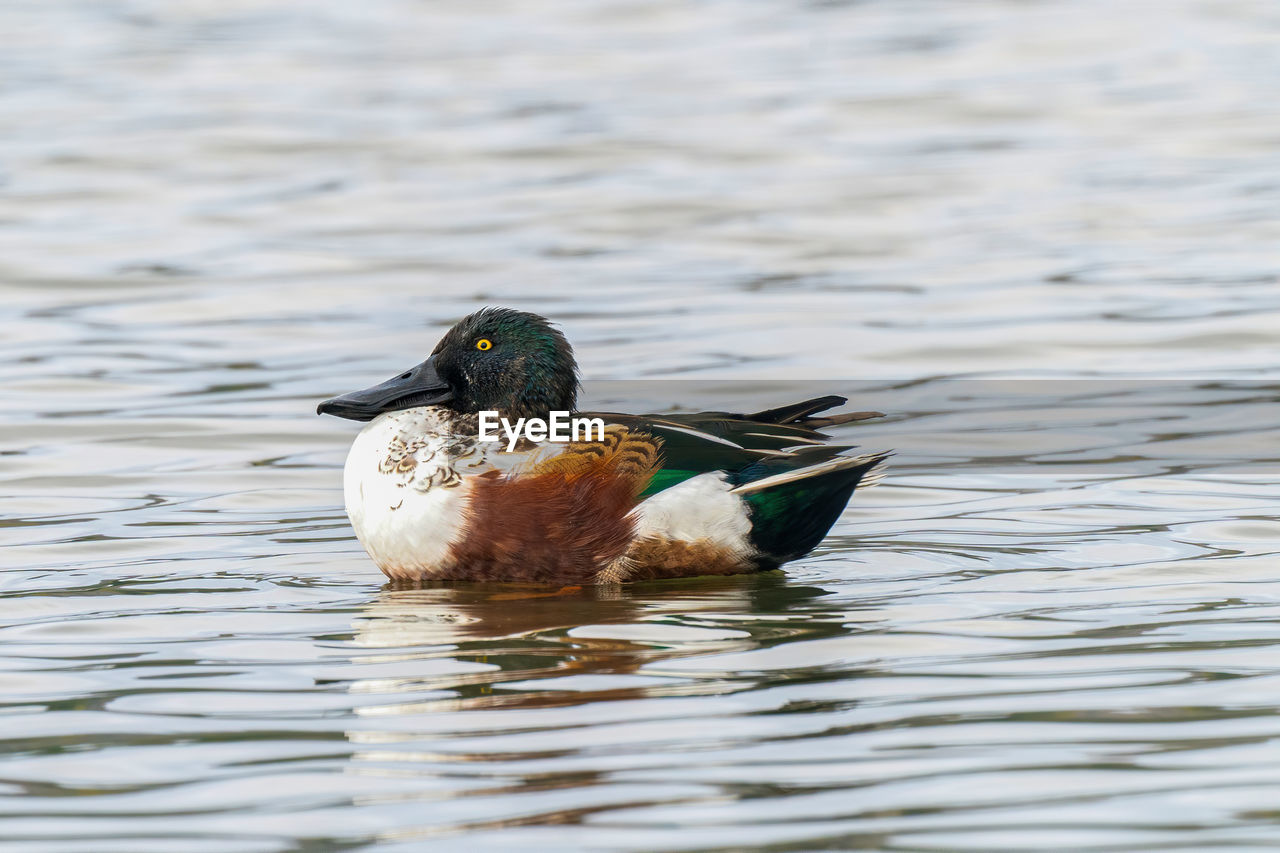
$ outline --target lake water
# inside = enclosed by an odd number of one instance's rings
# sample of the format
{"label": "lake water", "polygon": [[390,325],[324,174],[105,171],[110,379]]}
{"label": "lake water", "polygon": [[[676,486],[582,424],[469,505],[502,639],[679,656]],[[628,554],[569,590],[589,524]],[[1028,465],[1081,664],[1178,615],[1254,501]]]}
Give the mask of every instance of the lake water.
{"label": "lake water", "polygon": [[[483,2],[218,0],[15,0],[0,9],[0,634],[0,847],[7,851],[789,851],[1274,850],[1280,843],[1280,278],[1280,8],[1265,0],[1130,2]],[[313,415],[317,400],[378,381],[418,361],[453,320],[484,304],[512,305],[555,318],[575,343],[592,398],[616,407],[745,406],[810,393],[845,392],[889,417],[834,432],[867,448],[899,450],[887,481],[856,498],[823,547],[785,572],[556,595],[498,585],[391,591],[355,541],[341,507],[340,468],[355,425]]]}

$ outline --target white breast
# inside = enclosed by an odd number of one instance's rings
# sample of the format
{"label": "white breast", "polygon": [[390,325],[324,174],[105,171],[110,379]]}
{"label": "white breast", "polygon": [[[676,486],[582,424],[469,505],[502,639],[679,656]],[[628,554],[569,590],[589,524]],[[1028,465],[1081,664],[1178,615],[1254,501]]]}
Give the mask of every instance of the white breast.
{"label": "white breast", "polygon": [[451,434],[449,413],[431,406],[384,414],[368,424],[354,440],[344,470],[345,507],[357,536],[377,565],[391,578],[426,578],[448,564],[450,547],[463,533],[470,475],[487,469],[485,455],[472,438]]}

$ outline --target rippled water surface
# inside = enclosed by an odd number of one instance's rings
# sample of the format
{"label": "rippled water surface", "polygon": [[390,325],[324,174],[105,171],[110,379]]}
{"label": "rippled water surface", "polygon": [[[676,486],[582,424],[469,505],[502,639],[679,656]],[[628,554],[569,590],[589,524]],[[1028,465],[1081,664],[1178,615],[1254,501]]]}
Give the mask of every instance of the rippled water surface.
{"label": "rippled water surface", "polygon": [[[1259,850],[1280,847],[1280,384],[1275,371],[1280,309],[1280,12],[1272,2],[504,2],[206,0],[15,0],[0,9],[0,654],[0,847],[11,851],[662,850]],[[451,322],[482,304],[510,304],[558,319],[579,352],[590,391],[613,406],[740,406],[787,397],[787,379],[890,413],[884,421],[839,428],[839,438],[900,452],[887,482],[858,496],[824,545],[785,573],[564,593],[497,585],[390,591],[355,541],[341,509],[340,468],[354,425],[313,415],[317,399],[377,381],[417,361]]]}

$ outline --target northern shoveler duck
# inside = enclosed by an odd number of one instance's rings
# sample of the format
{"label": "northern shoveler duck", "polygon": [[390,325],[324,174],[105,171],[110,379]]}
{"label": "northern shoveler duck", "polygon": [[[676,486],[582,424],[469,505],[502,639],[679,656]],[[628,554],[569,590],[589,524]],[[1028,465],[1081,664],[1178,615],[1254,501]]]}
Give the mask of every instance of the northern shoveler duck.
{"label": "northern shoveler duck", "polygon": [[717,412],[677,415],[580,414],[602,418],[607,426],[589,440],[551,443],[480,441],[480,413],[494,410],[506,418],[548,418],[552,411],[574,411],[579,386],[575,358],[565,336],[541,316],[504,308],[486,308],[466,317],[445,334],[426,361],[381,384],[322,402],[317,412],[369,423],[354,440],[344,470],[345,504],[356,535],[380,569],[394,581],[457,580],[532,581],[576,585],[702,575],[736,574],[774,568],[813,550],[841,514],[855,489],[879,480],[887,453],[848,455],[849,446],[829,446],[818,429],[878,415],[868,412],[818,415],[847,400],[829,396],[749,414]]}

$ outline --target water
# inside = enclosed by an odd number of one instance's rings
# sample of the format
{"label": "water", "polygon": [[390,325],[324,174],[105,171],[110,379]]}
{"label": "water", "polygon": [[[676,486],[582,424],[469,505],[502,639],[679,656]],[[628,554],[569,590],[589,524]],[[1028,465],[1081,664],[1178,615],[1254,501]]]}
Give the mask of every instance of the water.
{"label": "water", "polygon": [[[1264,850],[1280,845],[1280,526],[1276,508],[1280,15],[1268,2],[506,3],[75,0],[0,5],[0,539],[0,844],[15,851],[658,850]],[[837,435],[900,454],[887,482],[857,498],[821,549],[781,574],[564,594],[494,585],[389,591],[353,539],[341,508],[340,469],[353,425],[312,415],[316,400],[379,380],[417,361],[449,323],[481,304],[510,304],[558,319],[577,347],[596,395],[636,405],[745,405],[800,378],[892,415]]]}

